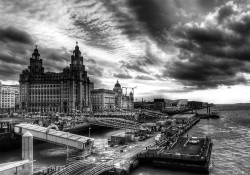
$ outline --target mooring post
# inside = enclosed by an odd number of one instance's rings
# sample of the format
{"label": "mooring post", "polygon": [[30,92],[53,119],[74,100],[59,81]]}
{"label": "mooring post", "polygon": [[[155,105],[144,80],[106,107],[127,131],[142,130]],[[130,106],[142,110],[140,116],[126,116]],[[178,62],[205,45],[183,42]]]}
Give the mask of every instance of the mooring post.
{"label": "mooring post", "polygon": [[29,163],[25,165],[24,166],[24,170],[28,172],[29,174],[33,174],[33,136],[30,132],[26,131],[22,136],[22,159],[25,160],[29,160]]}

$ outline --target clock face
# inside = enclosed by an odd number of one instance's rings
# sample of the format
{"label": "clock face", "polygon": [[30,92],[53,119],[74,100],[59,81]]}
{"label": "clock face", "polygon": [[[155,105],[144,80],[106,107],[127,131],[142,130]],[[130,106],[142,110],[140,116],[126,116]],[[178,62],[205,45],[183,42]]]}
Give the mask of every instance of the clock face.
{"label": "clock face", "polygon": [[77,60],[75,60],[74,59],[73,64],[77,64]]}

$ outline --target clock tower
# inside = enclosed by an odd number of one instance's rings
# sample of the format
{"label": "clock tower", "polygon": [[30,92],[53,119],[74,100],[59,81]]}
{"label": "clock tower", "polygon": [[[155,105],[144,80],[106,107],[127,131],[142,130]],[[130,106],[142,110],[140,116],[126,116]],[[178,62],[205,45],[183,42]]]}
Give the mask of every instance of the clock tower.
{"label": "clock tower", "polygon": [[81,53],[79,49],[78,42],[76,42],[75,50],[73,51],[73,55],[71,57],[71,65],[70,63],[71,70],[80,71],[83,69],[84,71],[83,58],[81,55]]}

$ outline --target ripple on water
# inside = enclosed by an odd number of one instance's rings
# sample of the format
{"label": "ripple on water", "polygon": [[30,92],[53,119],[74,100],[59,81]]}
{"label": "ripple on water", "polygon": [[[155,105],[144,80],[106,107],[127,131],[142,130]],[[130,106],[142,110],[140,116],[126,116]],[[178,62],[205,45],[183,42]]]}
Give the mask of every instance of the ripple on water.
{"label": "ripple on water", "polygon": [[64,156],[67,152],[67,151],[64,147],[64,149],[57,148],[59,149],[49,149],[41,151],[40,154],[45,157],[51,157]]}

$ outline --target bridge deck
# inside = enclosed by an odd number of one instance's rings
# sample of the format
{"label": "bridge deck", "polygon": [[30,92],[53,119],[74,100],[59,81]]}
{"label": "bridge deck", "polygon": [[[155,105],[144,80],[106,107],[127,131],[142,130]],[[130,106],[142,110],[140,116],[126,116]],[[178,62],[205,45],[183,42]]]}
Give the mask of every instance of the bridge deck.
{"label": "bridge deck", "polygon": [[22,123],[20,124],[15,125],[14,132],[17,134],[21,135],[28,131],[32,134],[35,139],[37,139],[50,142],[53,143],[63,145],[67,145],[74,148],[80,149],[84,149],[89,146],[92,146],[95,139],[87,137],[69,133],[61,131],[56,131],[58,130],[50,129],[48,132],[47,128],[35,125],[24,123]]}
{"label": "bridge deck", "polygon": [[145,125],[138,123],[134,121],[119,118],[115,118],[101,117],[102,118],[94,117],[88,117],[87,120],[90,124],[95,125],[110,127],[117,128],[122,128],[138,130],[146,130],[147,128],[146,129]]}

